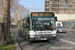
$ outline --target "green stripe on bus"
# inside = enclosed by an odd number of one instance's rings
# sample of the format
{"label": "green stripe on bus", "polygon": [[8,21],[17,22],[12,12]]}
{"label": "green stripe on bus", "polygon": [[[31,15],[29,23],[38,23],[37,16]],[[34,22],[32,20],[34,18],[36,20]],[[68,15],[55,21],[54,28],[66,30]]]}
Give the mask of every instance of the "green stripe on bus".
{"label": "green stripe on bus", "polygon": [[29,36],[29,29],[27,29],[27,36]]}
{"label": "green stripe on bus", "polygon": [[55,18],[55,13],[54,16]]}

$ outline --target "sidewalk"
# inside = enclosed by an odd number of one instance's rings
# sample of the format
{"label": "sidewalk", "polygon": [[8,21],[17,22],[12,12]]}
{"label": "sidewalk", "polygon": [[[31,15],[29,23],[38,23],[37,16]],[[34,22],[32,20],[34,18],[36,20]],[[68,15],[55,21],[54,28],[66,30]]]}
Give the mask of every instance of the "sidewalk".
{"label": "sidewalk", "polygon": [[16,48],[16,50],[21,50],[20,45],[19,47],[18,41],[17,41],[15,36],[11,28],[12,35],[14,39]]}
{"label": "sidewalk", "polygon": [[69,29],[71,28],[65,30],[69,31],[75,31],[75,29]]}

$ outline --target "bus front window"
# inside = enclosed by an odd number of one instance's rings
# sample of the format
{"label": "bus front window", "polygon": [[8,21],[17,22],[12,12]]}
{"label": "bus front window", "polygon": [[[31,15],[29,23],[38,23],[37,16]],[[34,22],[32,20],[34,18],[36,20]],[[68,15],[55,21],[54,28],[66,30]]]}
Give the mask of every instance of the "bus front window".
{"label": "bus front window", "polygon": [[[53,18],[32,18],[32,29],[35,30],[49,30],[54,29],[52,30],[56,29],[55,23],[55,19]],[[52,27],[52,28],[51,29],[51,27]]]}

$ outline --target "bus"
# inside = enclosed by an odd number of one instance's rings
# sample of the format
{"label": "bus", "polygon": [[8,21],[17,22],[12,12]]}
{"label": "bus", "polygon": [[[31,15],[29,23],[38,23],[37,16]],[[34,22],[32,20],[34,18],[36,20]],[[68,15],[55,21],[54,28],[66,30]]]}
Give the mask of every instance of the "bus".
{"label": "bus", "polygon": [[45,40],[56,39],[57,29],[56,31],[56,26],[57,16],[56,18],[54,12],[31,12],[30,14],[26,15],[23,19],[18,21],[18,25],[19,33],[20,34],[27,40],[32,41],[41,40]]}

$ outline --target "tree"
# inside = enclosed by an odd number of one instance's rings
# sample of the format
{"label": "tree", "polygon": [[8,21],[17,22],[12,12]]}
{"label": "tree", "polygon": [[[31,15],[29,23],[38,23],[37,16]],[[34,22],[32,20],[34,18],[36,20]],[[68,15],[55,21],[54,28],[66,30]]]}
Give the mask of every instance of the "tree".
{"label": "tree", "polygon": [[[16,18],[20,17],[21,18],[30,12],[29,10],[22,5],[21,5],[17,2],[20,0],[0,0],[0,14],[2,14],[3,18],[3,23],[5,23],[5,27],[4,25],[5,29],[5,36],[4,37],[6,38],[4,38],[6,42],[8,38],[9,41],[9,36],[10,26],[9,22],[10,24],[10,20],[11,16],[15,18],[14,21],[15,23],[15,20],[17,24],[18,19]],[[12,16],[12,14],[13,14],[13,15]]]}
{"label": "tree", "polygon": [[15,7],[13,11],[12,10],[12,14],[15,14],[11,17],[14,17],[14,23],[15,21],[17,25],[18,19],[21,19],[30,12],[29,10],[22,5],[18,4],[16,5],[15,6]]}
{"label": "tree", "polygon": [[[4,37],[5,41],[6,41],[10,39],[9,36],[10,38],[10,17],[11,19],[10,14],[10,8],[14,6],[13,5],[19,0],[2,0],[1,3],[2,3],[3,11],[3,23],[5,23],[5,27],[4,25],[5,29],[5,37],[4,35],[5,39]],[[10,2],[11,2],[11,3],[10,4]],[[1,10],[2,10],[2,9],[1,8]]]}
{"label": "tree", "polygon": [[0,20],[1,24],[2,22],[3,18],[2,20],[3,12],[3,0],[0,0]]}

